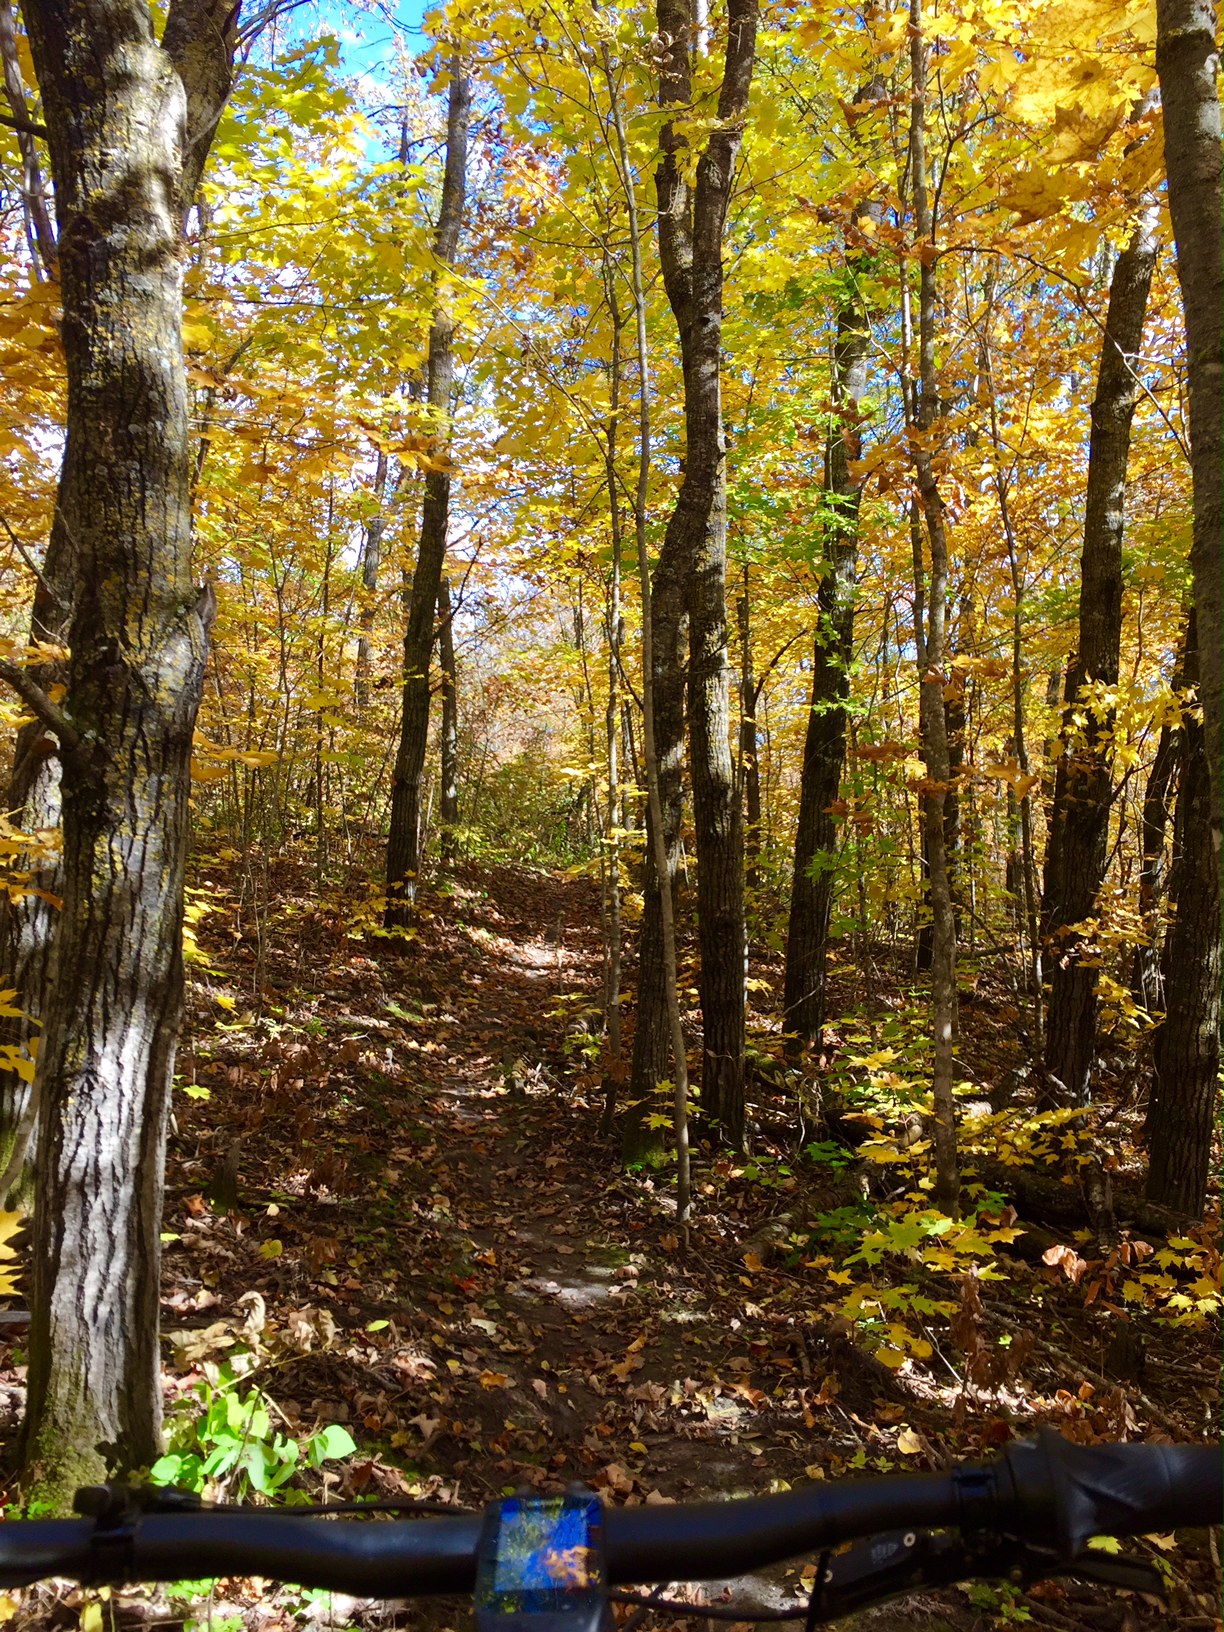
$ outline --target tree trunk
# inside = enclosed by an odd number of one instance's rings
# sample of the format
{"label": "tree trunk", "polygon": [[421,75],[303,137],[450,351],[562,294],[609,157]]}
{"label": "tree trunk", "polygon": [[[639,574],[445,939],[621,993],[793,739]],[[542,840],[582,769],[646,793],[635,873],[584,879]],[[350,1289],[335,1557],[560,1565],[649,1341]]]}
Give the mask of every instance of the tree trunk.
{"label": "tree trunk", "polygon": [[190,445],[182,348],[182,215],[193,195],[229,86],[236,19],[232,6],[175,1],[159,47],[148,8],[131,0],[30,0],[26,13],[48,129],[58,222],[69,427],[56,507],[71,545],[74,599],[65,719],[49,705],[39,711],[61,740],[64,896],[37,1088],[43,1106],[34,1230],[29,1379],[22,1457],[35,1491],[51,1501],[113,1469],[145,1465],[160,1453],[159,1266],[165,1129],[182,993],[182,897],[192,733],[202,685],[213,597],[193,589],[190,572]]}
{"label": "tree trunk", "polygon": [[[449,514],[450,476],[447,455],[452,392],[454,320],[441,271],[435,283],[435,310],[429,338],[427,395],[435,426],[435,464],[426,475],[417,560],[413,577],[405,632],[401,731],[393,779],[386,870],[386,926],[407,927],[412,920],[420,862],[423,782],[430,714],[430,664],[435,638],[435,614],[446,551]],[[458,57],[452,62],[448,114],[447,150],[439,216],[434,241],[434,258],[444,270],[454,264],[465,206],[470,83]]]}
{"label": "tree trunk", "polygon": [[[1131,994],[1151,1013],[1164,1010],[1164,993],[1159,951],[1159,931],[1166,880],[1165,852],[1170,790],[1178,771],[1182,750],[1181,724],[1166,723],[1161,729],[1157,748],[1146,784],[1141,819],[1141,861],[1138,892],[1138,905],[1144,939],[1135,948]],[[1180,695],[1185,689],[1190,620],[1177,662],[1172,686]]]}
{"label": "tree trunk", "polygon": [[[601,872],[604,883],[601,920],[604,940],[604,1013],[608,1050],[618,1069],[608,1074],[602,1131],[610,1132],[614,1122],[622,1049],[621,1008],[622,913],[621,894],[621,772],[619,748],[620,674],[623,623],[622,606],[622,517],[617,462],[621,406],[624,316],[617,302],[614,271],[610,252],[605,242],[602,267],[604,290],[613,329],[609,361],[610,402],[604,445],[611,553],[606,609],[607,693],[604,722],[607,783],[604,811],[605,840]],[[615,98],[615,86],[609,83],[609,96]]]}
{"label": "tree trunk", "polygon": [[949,759],[949,781],[945,799],[944,818],[945,851],[958,943],[962,936],[962,911],[968,884],[964,862],[964,837],[960,793],[963,770],[966,717],[965,687],[963,677],[953,672],[944,694],[944,710]]}
{"label": "tree trunk", "polygon": [[[0,1043],[29,1058],[35,1050],[49,991],[50,960],[62,888],[58,831],[61,813],[59,749],[37,718],[19,732],[4,809],[31,840],[19,867],[6,869],[12,889],[0,892],[0,985],[16,991],[22,1016],[0,1019]],[[30,640],[63,647],[67,643],[72,593],[68,541],[58,510],[35,588]],[[0,1082],[0,1206],[32,1155],[37,1108],[28,1081],[8,1071]],[[31,263],[35,276],[58,278],[58,253],[35,136],[19,129],[16,136],[22,164],[21,191]],[[31,123],[21,70],[15,14],[8,0],[0,0],[0,41],[5,97],[16,121]],[[44,663],[29,670],[30,677],[45,690],[66,677],[60,664]]]}
{"label": "tree trunk", "polygon": [[753,660],[749,569],[746,563],[743,569],[743,592],[737,600],[737,616],[741,655],[740,693],[739,759],[744,798],[746,877],[747,887],[754,892],[759,886],[759,859],[762,809],[760,772],[757,752],[756,685]]}
{"label": "tree trunk", "polygon": [[945,509],[932,462],[932,435],[939,413],[935,350],[936,252],[928,192],[925,143],[926,65],[920,0],[910,0],[911,94],[910,164],[913,183],[915,240],[920,247],[919,387],[913,457],[919,497],[929,539],[931,564],[925,636],[919,658],[921,731],[925,766],[924,823],[932,918],[931,969],[934,1057],[932,1083],[935,1172],[934,1200],[945,1213],[955,1216],[959,1208],[959,1182],[953,1090],[956,999],[956,933],[945,839],[945,802],[950,780],[950,762],[944,701],[948,678],[944,671],[948,588],[948,550]]}
{"label": "tree trunk", "polygon": [[1018,545],[1011,514],[1009,481],[1004,473],[1003,454],[993,378],[992,353],[989,344],[984,347],[985,380],[995,465],[995,486],[1007,549],[1012,592],[1011,641],[1012,675],[1012,748],[1017,760],[1018,789],[1008,785],[1009,821],[1013,800],[1017,807],[1020,843],[1018,877],[1013,879],[1009,863],[1008,889],[1015,891],[1017,917],[1023,924],[1027,946],[1026,968],[1031,991],[1035,1049],[1040,1057],[1044,1055],[1044,1005],[1032,817],[1032,791],[1037,779],[1030,775],[1024,707],[1027,684],[1023,664],[1023,634],[1024,581],[1020,571]]}
{"label": "tree trunk", "polygon": [[[9,873],[10,888],[0,892],[0,985],[16,991],[21,1017],[0,1019],[0,1042],[30,1058],[35,1053],[50,995],[51,960],[63,889],[61,839],[61,765],[57,739],[37,717],[18,732],[5,806],[29,841],[19,866]],[[35,588],[30,640],[63,647],[68,642],[72,593],[70,549],[63,514],[57,508],[40,578]],[[0,1205],[35,1151],[37,1103],[26,1080],[6,1071],[0,1084]],[[67,679],[63,664],[48,662],[25,671],[44,690]]]}
{"label": "tree trunk", "polygon": [[354,682],[355,704],[360,711],[367,710],[370,699],[369,677],[372,659],[372,639],[375,617],[375,603],[381,559],[381,548],[386,519],[384,505],[389,461],[385,450],[379,448],[377,455],[373,491],[376,509],[366,522],[361,555],[362,596],[358,621],[358,635]]}
{"label": "tree trunk", "polygon": [[[1096,708],[1080,698],[1084,688],[1094,682],[1112,690],[1118,681],[1122,609],[1122,548],[1126,473],[1138,384],[1129,360],[1139,353],[1157,248],[1155,210],[1148,206],[1114,268],[1095,396],[1093,400],[1081,580],[1078,653],[1067,669],[1062,749],[1057,764],[1044,893],[1042,934],[1046,946],[1050,986],[1046,1036],[1047,1078],[1066,1104],[1080,1106],[1089,1103],[1096,1041],[1097,976],[1092,916],[1106,866],[1111,797],[1108,749],[1115,714],[1111,704]],[[1072,717],[1078,709],[1087,718],[1081,728]]]}
{"label": "tree trunk", "polygon": [[707,1117],[733,1149],[742,1146],[744,1112],[745,937],[742,821],[730,742],[726,558],[726,456],[721,404],[722,242],[755,55],[757,0],[729,0],[726,53],[715,126],[698,161],[693,187],[683,178],[689,143],[669,114],[691,104],[693,41],[688,0],[657,0],[658,32],[667,49],[660,77],[660,104],[669,115],[661,134],[662,158],[656,173],[660,257],[667,296],[678,327],[684,379],[686,442],[682,486],[668,523],[665,543],[680,561],[689,615],[688,703],[693,801],[697,843],[703,1049],[702,1102]]}
{"label": "tree trunk", "polygon": [[[868,382],[869,314],[858,281],[869,269],[869,257],[861,252],[848,256],[843,295],[838,308],[831,388],[833,413],[825,447],[825,500],[827,516],[822,535],[823,568],[818,587],[819,617],[814,645],[811,699],[806,727],[787,939],[784,993],[784,1030],[794,1038],[794,1047],[819,1046],[825,1016],[828,940],[835,881],[838,820],[832,808],[838,796],[845,754],[846,714],[852,658],[861,478],[850,474],[850,462],[861,457],[860,419]],[[852,240],[862,219],[877,225],[883,214],[880,202],[864,201],[854,209]],[[880,99],[886,93],[882,82],[873,80],[859,95],[858,102]]]}
{"label": "tree trunk", "polygon": [[[1181,727],[1183,742],[1181,780],[1176,809],[1173,862],[1169,881],[1173,918],[1166,938],[1163,965],[1167,1010],[1154,1042],[1155,1077],[1146,1123],[1150,1159],[1147,1198],[1180,1214],[1202,1218],[1213,1139],[1218,1122],[1221,1000],[1221,953],[1220,892],[1211,836],[1210,779],[1203,721],[1188,708]],[[1193,675],[1197,666],[1193,613],[1187,637],[1186,675]]]}
{"label": "tree trunk", "polygon": [[452,867],[456,857],[457,832],[460,816],[458,786],[458,705],[453,623],[454,609],[451,596],[449,579],[444,575],[440,580],[438,596],[438,643],[441,686],[440,785],[441,860],[444,867]]}
{"label": "tree trunk", "polygon": [[0,59],[2,63],[5,96],[17,126],[16,140],[21,159],[21,196],[32,269],[36,278],[57,278],[58,252],[45,191],[36,138],[29,127],[31,123],[20,64],[15,16],[10,0],[0,0]]}
{"label": "tree trunk", "polygon": [[645,1125],[656,1084],[667,1079],[671,1045],[668,975],[664,960],[659,853],[666,856],[666,877],[661,884],[674,896],[680,860],[680,834],[683,799],[683,765],[685,678],[684,658],[688,629],[676,554],[666,539],[650,583],[652,725],[660,819],[652,815],[653,803],[648,800],[643,885],[643,913],[639,938],[637,1004],[628,1103],[619,1121],[621,1152],[625,1160],[635,1160],[661,1142]]}
{"label": "tree trunk", "polygon": [[[653,899],[657,925],[657,963],[664,994],[664,1009],[672,1057],[672,1126],[676,1163],[676,1217],[686,1227],[690,1208],[690,1178],[687,1055],[679,1001],[677,944],[673,889],[675,860],[668,846],[668,817],[661,794],[664,766],[658,739],[656,677],[663,672],[680,705],[673,719],[677,840],[679,823],[679,763],[682,756],[682,689],[683,599],[669,567],[665,576],[662,557],[656,570],[655,584],[664,583],[673,602],[663,623],[675,643],[661,667],[655,642],[658,625],[649,568],[647,515],[652,447],[651,389],[647,333],[647,289],[641,255],[642,235],[636,201],[635,182],[609,48],[605,41],[601,51],[628,217],[639,390],[638,468],[633,503],[638,574],[643,614],[642,643],[642,692],[648,835],[647,904]],[[646,1128],[640,1105],[627,1130],[641,1141]],[[648,1083],[648,1093],[662,1077],[661,1071]],[[608,438],[609,456],[615,444]],[[648,888],[652,872],[655,888]]]}
{"label": "tree trunk", "polygon": [[1194,516],[1191,559],[1200,651],[1200,694],[1211,779],[1211,822],[1217,873],[1221,865],[1222,792],[1224,788],[1224,703],[1221,690],[1224,638],[1224,572],[1220,540],[1224,527],[1224,306],[1224,197],[1216,7],[1212,0],[1158,0],[1156,61],[1160,81],[1169,200],[1185,314],[1189,384],[1189,416]]}

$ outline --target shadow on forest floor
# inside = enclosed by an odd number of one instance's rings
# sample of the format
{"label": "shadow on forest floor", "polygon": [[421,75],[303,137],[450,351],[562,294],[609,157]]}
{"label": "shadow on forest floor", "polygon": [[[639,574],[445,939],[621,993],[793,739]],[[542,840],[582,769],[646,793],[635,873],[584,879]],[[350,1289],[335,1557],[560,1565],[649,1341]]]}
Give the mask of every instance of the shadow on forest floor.
{"label": "shadow on forest floor", "polygon": [[[322,907],[286,876],[264,949],[245,936],[223,890],[199,934],[208,966],[195,974],[168,1179],[163,1305],[171,1407],[239,1353],[293,1436],[344,1423],[360,1449],[326,1480],[335,1496],[419,1494],[476,1505],[504,1489],[588,1481],[616,1502],[727,1495],[989,1453],[1037,1421],[1055,1421],[1081,1439],[1153,1432],[1189,1440],[1218,1430],[1217,1332],[1147,1327],[1143,1380],[1109,1375],[1109,1327],[1060,1270],[997,1251],[998,1278],[982,1283],[975,1330],[966,1329],[962,1272],[940,1274],[916,1260],[853,1272],[895,1292],[900,1320],[931,1303],[910,1359],[884,1365],[844,1313],[847,1250],[800,1229],[857,1199],[853,1177],[776,1158],[769,1173],[705,1154],[698,1162],[698,1210],[687,1254],[677,1237],[667,1169],[626,1175],[596,1134],[602,1097],[593,1036],[577,1016],[597,1011],[601,979],[597,893],[590,882],[507,868],[462,873],[445,897],[430,896],[408,947],[356,929],[352,910]],[[1204,1550],[1172,1553],[1175,1614],[1159,1613],[1136,1597],[1061,1583],[1026,1597],[935,1593],[860,1618],[863,1625],[977,1628],[1025,1617],[1053,1628],[1207,1627],[1216,1598]],[[1008,1345],[1028,1327],[1036,1338],[1022,1366],[999,1366],[993,1388],[967,1381],[967,1344]],[[800,1564],[735,1587],[735,1597],[772,1609],[795,1604],[805,1578]],[[229,1608],[266,1628],[303,1604],[230,1583]],[[20,1620],[72,1619],[62,1594],[29,1594]],[[11,1346],[0,1354],[0,1380],[19,1409],[24,1356]],[[784,1108],[768,1104],[759,1124],[775,1125]]]}

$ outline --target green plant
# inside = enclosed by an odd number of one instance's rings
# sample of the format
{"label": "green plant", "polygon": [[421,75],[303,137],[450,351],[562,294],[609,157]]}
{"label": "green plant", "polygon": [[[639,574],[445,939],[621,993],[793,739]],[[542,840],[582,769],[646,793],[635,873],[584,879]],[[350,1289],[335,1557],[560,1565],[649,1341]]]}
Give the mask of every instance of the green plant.
{"label": "green plant", "polygon": [[973,1583],[965,1589],[970,1602],[975,1608],[993,1614],[996,1625],[1008,1626],[1030,1622],[1033,1618],[1030,1610],[1021,1600],[1021,1594],[1015,1586],[1005,1582],[995,1586],[982,1583]]}
{"label": "green plant", "polygon": [[273,1429],[271,1403],[256,1386],[240,1395],[229,1363],[220,1366],[217,1384],[202,1379],[172,1413],[168,1436],[169,1450],[150,1468],[150,1481],[157,1485],[174,1485],[202,1493],[212,1482],[228,1481],[231,1495],[239,1498],[253,1491],[267,1498],[279,1496],[290,1502],[306,1500],[302,1493],[286,1489],[290,1480],[305,1468],[316,1469],[326,1461],[342,1459],[357,1448],[346,1428],[333,1423],[302,1439]]}
{"label": "green plant", "polygon": [[810,1143],[803,1147],[802,1153],[806,1159],[816,1164],[827,1166],[839,1172],[856,1161],[855,1153],[836,1140],[827,1139]]}

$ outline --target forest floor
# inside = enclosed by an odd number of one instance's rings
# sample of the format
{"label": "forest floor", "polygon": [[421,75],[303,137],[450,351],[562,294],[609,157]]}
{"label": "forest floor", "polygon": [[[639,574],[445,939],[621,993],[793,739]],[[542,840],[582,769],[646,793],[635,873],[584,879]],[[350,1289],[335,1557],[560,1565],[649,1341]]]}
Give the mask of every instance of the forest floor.
{"label": "forest floor", "polygon": [[[1218,1317],[1178,1328],[1135,1314],[1142,1341],[1117,1342],[1112,1268],[1066,1250],[1105,1286],[1090,1298],[1056,1251],[1019,1256],[1024,1221],[1002,1213],[996,1279],[978,1281],[951,1252],[946,1270],[884,1259],[852,1270],[844,1262],[863,1235],[861,1186],[853,1168],[795,1161],[758,1130],[752,1162],[697,1155],[697,1210],[686,1247],[677,1229],[668,1167],[626,1174],[598,1130],[603,1095],[593,1030],[601,983],[597,892],[591,881],[513,868],[463,871],[444,894],[423,900],[419,930],[406,947],[377,935],[358,901],[319,906],[307,870],[284,869],[257,925],[235,882],[210,871],[180,1069],[168,1180],[163,1306],[172,1443],[179,1455],[241,1456],[222,1489],[231,1501],[249,1492],[250,1442],[260,1440],[256,1483],[289,1476],[296,1444],[339,1423],[358,1449],[304,1480],[327,1499],[419,1497],[476,1507],[503,1490],[587,1481],[616,1503],[734,1495],[857,1473],[940,1467],[954,1457],[983,1455],[1042,1421],[1081,1439],[1217,1437],[1219,1429]],[[1218,1532],[1139,1546],[1169,1580],[1171,1610],[1135,1594],[1070,1583],[928,1592],[858,1618],[856,1625],[966,1631],[1028,1620],[1055,1630],[1218,1627]],[[183,1598],[123,1594],[123,1610],[135,1619],[271,1629],[314,1618],[385,1626],[387,1611],[234,1580],[215,1590],[206,1613]],[[716,1584],[705,1593],[772,1610],[800,1606],[814,1566],[800,1562],[754,1581]],[[879,1284],[907,1322],[889,1341],[912,1346],[905,1360],[843,1311],[856,1278]],[[81,1593],[44,1587],[12,1605],[18,1624],[92,1625]],[[20,1412],[24,1375],[21,1325],[8,1325],[0,1365],[10,1435]],[[965,1010],[986,1052],[1017,1047],[982,995]],[[753,1115],[761,1129],[779,1114],[766,1082]],[[468,1624],[463,1605],[442,1605],[427,1624]],[[1195,1246],[1218,1272],[1218,1228]],[[271,1405],[266,1424],[252,1414],[254,1385]]]}

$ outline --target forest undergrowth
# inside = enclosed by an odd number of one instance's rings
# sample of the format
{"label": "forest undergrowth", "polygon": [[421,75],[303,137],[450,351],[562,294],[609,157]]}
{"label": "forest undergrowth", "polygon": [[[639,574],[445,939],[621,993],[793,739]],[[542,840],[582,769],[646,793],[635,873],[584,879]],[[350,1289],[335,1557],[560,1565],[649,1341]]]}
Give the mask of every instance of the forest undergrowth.
{"label": "forest undergrowth", "polygon": [[[987,962],[961,990],[960,1055],[966,1079],[966,1215],[953,1224],[927,1204],[918,1009],[910,975],[880,950],[862,972],[842,956],[821,1089],[834,1126],[796,1135],[796,1102],[812,1106],[815,1084],[785,1064],[767,990],[755,993],[749,1151],[742,1160],[696,1150],[696,1213],[685,1241],[676,1223],[667,1162],[626,1173],[600,1130],[608,1072],[598,1028],[601,970],[598,891],[590,879],[512,868],[460,870],[442,893],[425,896],[410,941],[377,934],[359,893],[321,903],[308,864],[283,863],[259,918],[239,880],[216,865],[197,884],[188,1023],[179,1061],[165,1208],[163,1308],[168,1453],[152,1475],[238,1501],[420,1497],[476,1507],[502,1490],[588,1481],[614,1503],[739,1494],[982,1456],[1044,1422],[1085,1443],[1148,1436],[1190,1441],[1219,1435],[1220,1199],[1198,1230],[1163,1235],[1143,1220],[1127,1105],[1106,1124],[1060,1114],[1035,1119],[1008,982]],[[1169,1611],[1137,1595],[1066,1583],[928,1594],[862,1617],[863,1626],[1216,1627],[1220,1560],[1215,1531],[1140,1543],[1169,1583]],[[251,1580],[108,1598],[61,1583],[14,1595],[4,1607],[15,1626],[149,1624],[286,1629],[307,1617],[338,1625],[400,1623],[401,1613]],[[24,1326],[17,1306],[3,1316],[0,1387],[10,1451],[24,1400]],[[801,1561],[762,1580],[726,1584],[725,1596],[773,1610],[796,1603],[812,1573]],[[1084,1224],[1104,1182],[1116,1226],[1107,1239]],[[1047,1157],[1079,1149],[1081,1177],[1060,1184]],[[465,1625],[462,1605],[429,1612]]]}

